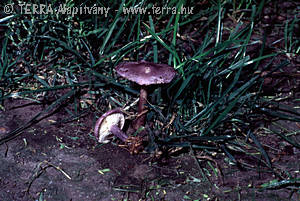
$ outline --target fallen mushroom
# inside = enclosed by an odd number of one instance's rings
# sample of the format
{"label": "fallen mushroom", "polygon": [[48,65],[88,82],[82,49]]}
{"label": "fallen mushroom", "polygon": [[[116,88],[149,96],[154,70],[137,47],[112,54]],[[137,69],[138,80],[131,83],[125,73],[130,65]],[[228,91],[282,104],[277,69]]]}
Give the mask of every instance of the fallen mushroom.
{"label": "fallen mushroom", "polygon": [[149,85],[169,83],[173,79],[176,74],[176,72],[173,67],[165,64],[159,64],[143,61],[140,62],[132,62],[122,63],[116,66],[116,72],[121,76],[140,85],[140,95],[138,109],[138,116],[133,125],[134,129],[138,130],[137,129],[145,124],[146,111],[144,111],[147,100],[147,86]]}
{"label": "fallen mushroom", "polygon": [[94,132],[95,137],[97,138],[98,142],[103,143],[108,143],[107,137],[111,135],[112,134],[114,135],[124,142],[126,141],[128,137],[122,130],[124,126],[125,122],[125,118],[123,112],[118,108],[109,111],[103,114],[97,121],[95,125]]}
{"label": "fallen mushroom", "polygon": [[116,108],[118,109],[111,110],[103,114],[97,121],[95,125],[94,132],[94,134],[99,142],[102,143],[107,143],[110,141],[106,138],[112,134],[119,138],[119,139],[125,143],[125,145],[119,145],[122,147],[128,149],[131,154],[135,154],[139,152],[143,149],[143,143],[142,138],[139,137],[127,136],[125,132],[122,131],[123,128],[125,123],[125,119],[124,114],[121,110],[122,109]]}

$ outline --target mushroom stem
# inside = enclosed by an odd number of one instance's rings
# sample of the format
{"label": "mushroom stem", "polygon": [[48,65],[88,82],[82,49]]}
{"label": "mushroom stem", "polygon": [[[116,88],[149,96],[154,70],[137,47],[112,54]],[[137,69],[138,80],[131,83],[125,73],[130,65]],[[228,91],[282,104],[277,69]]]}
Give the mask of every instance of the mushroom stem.
{"label": "mushroom stem", "polygon": [[142,86],[140,90],[140,95],[138,109],[138,116],[136,120],[134,121],[134,125],[133,125],[135,130],[136,130],[140,127],[145,125],[145,122],[146,114],[142,114],[145,108],[145,104],[147,103],[147,92],[145,88],[145,87]]}
{"label": "mushroom stem", "polygon": [[117,137],[124,142],[128,139],[128,136],[116,125],[112,125],[110,130],[112,134],[113,134]]}

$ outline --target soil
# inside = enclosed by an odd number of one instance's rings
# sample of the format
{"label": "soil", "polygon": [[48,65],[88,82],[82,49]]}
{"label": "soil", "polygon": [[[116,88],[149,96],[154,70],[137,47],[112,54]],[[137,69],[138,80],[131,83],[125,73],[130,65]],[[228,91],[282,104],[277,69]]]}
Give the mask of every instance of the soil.
{"label": "soil", "polygon": [[[77,201],[84,200],[174,200],[174,201],[195,199],[208,200],[213,199],[226,200],[298,200],[299,196],[294,188],[289,188],[262,190],[261,185],[275,179],[275,175],[262,165],[260,171],[257,171],[255,161],[251,158],[238,154],[234,155],[238,160],[252,166],[253,170],[241,170],[236,165],[228,163],[223,154],[218,154],[213,158],[202,156],[200,152],[195,155],[188,153],[183,153],[159,160],[155,156],[142,153],[135,155],[130,154],[127,150],[113,144],[99,145],[92,136],[92,129],[94,124],[95,114],[88,114],[77,121],[61,125],[57,123],[66,116],[65,112],[61,110],[24,130],[20,136],[0,146],[0,184],[1,188],[0,199],[4,201],[47,200]],[[25,124],[38,112],[44,109],[43,105],[37,104],[24,100],[11,100],[6,111],[0,113],[1,136]],[[267,138],[260,132],[262,142],[276,150],[271,152],[270,156],[275,169],[287,171],[295,177],[299,176],[299,163],[300,151],[288,145],[274,135]],[[208,182],[202,177],[201,170],[207,171],[211,175]],[[219,167],[222,172],[222,176],[215,168],[216,174],[208,165],[207,161],[211,162],[214,167]],[[195,157],[202,159],[199,164],[195,161]],[[299,130],[299,126],[292,128]],[[291,123],[286,128],[291,128]]]}
{"label": "soil", "polygon": [[[144,197],[146,192],[156,191],[160,193],[153,196],[157,199],[178,200],[179,197],[183,198],[185,194],[193,189],[192,186],[184,186],[188,175],[184,172],[180,173],[183,169],[179,167],[189,167],[191,159],[187,157],[180,160],[178,158],[168,161],[168,165],[161,166],[154,163],[150,165],[149,160],[151,156],[144,154],[132,155],[126,150],[111,144],[107,144],[100,146],[89,135],[94,124],[93,117],[88,116],[75,123],[64,124],[63,126],[59,126],[53,123],[64,117],[63,112],[57,112],[59,113],[45,119],[23,132],[22,136],[10,141],[4,145],[0,146],[1,157],[0,176],[0,183],[1,187],[0,200],[36,200],[40,197],[46,200],[122,200],[127,197],[131,200],[137,200]],[[24,124],[37,112],[43,109],[43,106],[30,104],[30,101],[19,100],[14,100],[10,103],[11,107],[6,111],[0,113],[1,117],[1,121],[2,135]],[[171,189],[165,188],[168,186],[173,186]],[[182,186],[174,189],[174,186]],[[193,169],[187,168],[188,172]]]}
{"label": "soil", "polygon": [[[21,127],[28,125],[18,137],[0,146],[0,201],[6,201],[51,200],[55,201],[108,200],[170,200],[174,201],[193,200],[300,200],[299,183],[266,189],[262,185],[274,179],[299,178],[300,164],[300,150],[283,141],[279,136],[269,132],[261,127],[256,128],[255,133],[268,153],[273,166],[274,172],[264,164],[258,164],[254,157],[249,157],[238,152],[233,155],[240,163],[247,164],[247,169],[239,167],[239,165],[231,163],[223,153],[216,153],[208,156],[200,152],[194,153],[181,150],[166,157],[142,153],[132,155],[125,149],[120,147],[115,143],[111,143],[102,145],[96,142],[92,134],[97,115],[102,115],[91,112],[86,113],[77,120],[62,121],[69,117],[67,113],[67,107],[61,107],[57,110],[32,124],[27,123],[38,113],[45,110],[46,104],[36,104],[29,100],[11,99],[4,102],[5,110],[0,112],[0,138]],[[299,77],[295,76],[299,71],[300,57],[287,55],[286,58],[278,57],[278,60],[289,59],[290,63],[284,70],[285,74],[294,76],[278,76],[274,73],[265,79],[264,88],[266,94],[283,93],[283,95],[293,92],[295,98],[299,97]],[[283,27],[272,25],[274,20],[279,24],[282,18],[289,19],[293,17],[292,13],[278,11],[270,2],[265,9],[263,14],[265,22],[259,28],[270,31],[266,46],[283,37]],[[287,130],[295,132],[294,139],[299,142],[300,138],[299,134],[300,124],[281,120],[265,127],[283,132]],[[292,6],[300,6],[298,4],[287,1],[281,5],[288,10]],[[208,180],[203,177],[202,172],[210,176]],[[286,101],[291,107],[297,103]],[[285,45],[278,42],[278,48]],[[200,159],[198,164],[196,158]],[[258,33],[263,33],[258,29]]]}

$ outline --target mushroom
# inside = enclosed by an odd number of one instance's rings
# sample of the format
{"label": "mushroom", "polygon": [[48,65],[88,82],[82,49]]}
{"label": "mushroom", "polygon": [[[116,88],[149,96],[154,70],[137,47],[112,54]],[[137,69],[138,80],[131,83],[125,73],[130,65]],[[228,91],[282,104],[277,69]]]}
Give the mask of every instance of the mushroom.
{"label": "mushroom", "polygon": [[121,76],[140,85],[140,95],[138,109],[138,116],[134,123],[133,127],[137,130],[139,127],[144,125],[145,123],[146,112],[144,112],[146,101],[147,103],[147,86],[149,85],[169,83],[173,79],[176,74],[176,72],[173,67],[165,64],[159,64],[143,61],[138,62],[132,62],[122,63],[116,66],[116,72]]}
{"label": "mushroom", "polygon": [[95,125],[94,132],[94,134],[100,143],[108,143],[107,137],[112,134],[114,135],[124,142],[126,141],[128,137],[122,130],[123,127],[125,123],[125,118],[123,112],[118,108],[109,111],[103,114],[97,121]]}
{"label": "mushroom", "polygon": [[125,120],[124,113],[120,110],[122,109],[116,108],[118,109],[111,110],[103,114],[97,121],[94,130],[94,134],[100,143],[108,143],[107,137],[112,134],[119,138],[121,140],[125,143],[125,145],[121,145],[119,146],[126,148],[124,149],[128,149],[131,154],[136,154],[142,150],[143,148],[143,139],[137,136],[136,137],[132,136],[128,136],[121,130],[124,126]]}

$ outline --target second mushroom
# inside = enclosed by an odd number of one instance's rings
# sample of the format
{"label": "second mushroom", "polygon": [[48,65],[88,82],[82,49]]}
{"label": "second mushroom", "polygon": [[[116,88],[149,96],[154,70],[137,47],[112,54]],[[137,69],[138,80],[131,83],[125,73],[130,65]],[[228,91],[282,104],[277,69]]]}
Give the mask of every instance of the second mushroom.
{"label": "second mushroom", "polygon": [[133,126],[136,130],[140,127],[145,125],[146,112],[144,112],[145,108],[145,104],[147,103],[147,94],[148,96],[147,87],[149,85],[169,83],[173,79],[176,74],[176,72],[173,67],[165,64],[159,64],[143,61],[139,62],[130,62],[122,63],[116,66],[116,72],[121,76],[140,85],[140,95],[138,109],[138,117],[134,122]]}

